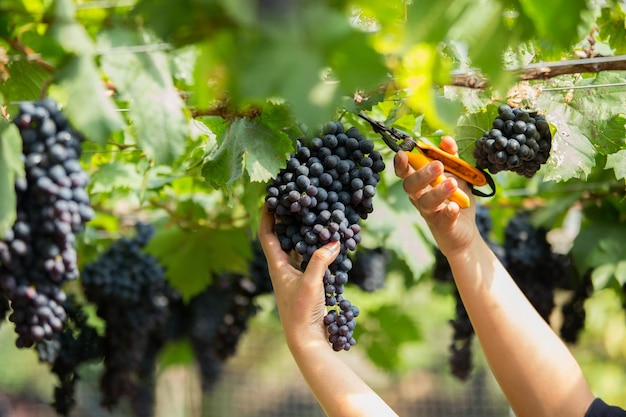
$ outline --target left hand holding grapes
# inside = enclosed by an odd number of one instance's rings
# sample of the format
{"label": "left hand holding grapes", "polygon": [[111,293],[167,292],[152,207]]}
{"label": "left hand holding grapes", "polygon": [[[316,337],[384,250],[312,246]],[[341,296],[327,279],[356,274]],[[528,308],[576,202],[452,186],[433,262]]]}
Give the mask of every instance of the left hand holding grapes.
{"label": "left hand holding grapes", "polygon": [[318,249],[313,255],[305,271],[301,271],[298,267],[298,263],[287,253],[282,250],[280,243],[273,230],[275,216],[264,208],[259,228],[258,236],[267,260],[281,321],[285,329],[288,344],[292,347],[299,343],[319,339],[327,346],[327,335],[323,320],[326,313],[324,288],[322,278],[327,268],[340,252],[340,242],[332,242]]}

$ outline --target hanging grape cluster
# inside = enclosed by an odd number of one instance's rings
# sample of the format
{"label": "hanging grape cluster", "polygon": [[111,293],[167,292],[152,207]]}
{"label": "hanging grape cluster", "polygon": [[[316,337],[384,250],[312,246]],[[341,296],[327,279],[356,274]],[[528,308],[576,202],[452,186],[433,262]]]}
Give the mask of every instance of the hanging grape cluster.
{"label": "hanging grape cluster", "polygon": [[25,170],[25,177],[18,178],[15,183],[17,201],[15,222],[0,242],[0,290],[9,301],[12,311],[9,317],[18,335],[16,345],[21,348],[30,347],[39,342],[52,339],[53,335],[61,331],[67,315],[62,306],[66,296],[61,288],[63,284],[78,277],[77,254],[74,246],[76,234],[83,231],[84,224],[95,216],[85,189],[89,179],[79,163],[83,136],[72,128],[54,100],[47,99],[41,101],[21,103],[18,114],[12,122],[18,127],[22,142],[22,160]]}
{"label": "hanging grape cluster", "polygon": [[167,338],[165,332],[171,313],[170,304],[179,301],[179,295],[170,287],[165,278],[165,270],[156,258],[142,251],[155,231],[151,224],[136,223],[136,236],[130,238],[124,237],[116,241],[96,260],[84,266],[81,276],[82,285],[87,299],[97,307],[97,314],[106,324],[103,341],[104,359],[104,371],[101,379],[102,405],[109,409],[113,408],[123,396],[130,398],[135,414],[139,417],[152,416],[152,409],[146,405],[146,401],[137,401],[143,393],[142,387],[153,384],[156,354]]}
{"label": "hanging grape cluster", "polygon": [[384,287],[390,255],[388,251],[383,247],[370,248],[360,247],[351,258],[353,267],[350,273],[350,283],[357,285],[362,290],[368,292],[373,292]]}
{"label": "hanging grape cluster", "polygon": [[68,416],[76,403],[75,396],[76,384],[80,378],[78,370],[83,364],[101,362],[104,353],[102,348],[103,340],[97,329],[90,324],[88,315],[84,309],[84,307],[74,295],[70,295],[62,305],[67,314],[66,324],[62,332],[55,334],[52,340],[45,340],[36,345],[39,360],[50,365],[50,371],[58,377],[58,384],[54,390],[54,400],[52,405],[59,415]]}
{"label": "hanging grape cluster", "polygon": [[341,245],[340,253],[327,270],[323,278],[327,305],[330,309],[324,319],[334,351],[348,350],[354,345],[353,330],[360,310],[344,297],[344,287],[348,281],[348,274],[353,265],[348,253],[355,250],[361,239],[361,219],[365,219],[373,210],[373,200],[380,177],[385,165],[379,152],[375,150],[373,142],[367,139],[354,127],[345,130],[342,123],[334,121],[326,124],[322,131],[322,135],[306,141],[298,141],[297,150],[287,161],[286,165],[268,185],[266,199],[268,209],[275,214],[277,223],[275,229],[283,250],[287,252],[294,251],[302,257],[301,268],[305,269],[314,251],[329,242],[339,241]]}
{"label": "hanging grape cluster", "polygon": [[494,119],[491,129],[485,132],[483,136],[476,140],[473,156],[476,160],[476,166],[480,169],[487,169],[494,174],[503,170],[511,171],[529,178],[533,177],[542,164],[546,163],[550,154],[552,137],[548,123],[544,116],[533,112],[529,112],[503,104],[498,109],[498,116]]}
{"label": "hanging grape cluster", "polygon": [[95,260],[84,265],[81,271],[81,283],[87,300],[95,305],[97,315],[104,321],[103,335],[89,323],[85,312],[74,296],[69,297],[61,305],[68,314],[64,330],[51,338],[35,344],[40,361],[49,364],[51,372],[58,376],[58,384],[55,388],[53,406],[60,415],[69,416],[75,404],[75,385],[79,378],[79,368],[86,363],[103,362],[103,371],[100,377],[101,404],[112,411],[123,398],[128,399],[133,415],[137,417],[150,417],[154,415],[157,357],[167,342],[188,339],[199,367],[203,391],[209,392],[219,379],[224,362],[235,353],[240,340],[247,330],[248,321],[259,311],[254,298],[272,291],[267,263],[258,241],[251,242],[253,255],[247,275],[224,273],[212,276],[212,283],[188,301],[184,301],[180,295],[167,281],[164,268],[156,258],[146,253],[144,249],[155,232],[154,225],[139,222],[135,225],[136,233],[131,237],[123,237],[115,241]]}

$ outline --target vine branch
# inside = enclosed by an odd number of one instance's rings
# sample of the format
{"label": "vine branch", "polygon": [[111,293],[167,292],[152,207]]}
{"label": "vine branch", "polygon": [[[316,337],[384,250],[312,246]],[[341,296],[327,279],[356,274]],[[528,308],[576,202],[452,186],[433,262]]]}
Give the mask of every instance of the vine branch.
{"label": "vine branch", "polygon": [[[546,62],[531,64],[518,68],[508,70],[516,75],[521,81],[540,80],[545,80],[562,75],[585,73],[596,73],[606,71],[626,70],[626,55],[618,55],[620,56],[598,57],[570,60],[565,60],[553,62]],[[451,85],[470,88],[481,89],[488,87],[488,78],[484,77],[476,70],[465,71],[467,72],[453,73],[452,76]]]}

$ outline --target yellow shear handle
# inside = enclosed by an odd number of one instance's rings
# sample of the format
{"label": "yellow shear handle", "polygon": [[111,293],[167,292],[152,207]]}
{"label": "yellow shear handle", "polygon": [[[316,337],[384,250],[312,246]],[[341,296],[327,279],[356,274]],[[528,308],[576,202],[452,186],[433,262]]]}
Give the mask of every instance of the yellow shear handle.
{"label": "yellow shear handle", "polygon": [[476,186],[482,186],[487,184],[487,180],[485,174],[465,161],[456,156],[449,153],[437,147],[418,140],[417,143],[417,147],[430,159],[435,159],[441,161],[444,165],[444,169],[467,182]]}
{"label": "yellow shear handle", "polygon": [[[405,152],[408,158],[409,163],[414,169],[419,169],[425,166],[432,161],[419,150],[412,152]],[[470,205],[470,200],[467,194],[458,187],[457,189],[448,199],[457,203],[460,208],[468,208]],[[438,176],[435,180],[431,182],[431,186],[435,186],[437,185],[446,179],[446,178],[443,174]],[[453,155],[446,154],[450,157]]]}

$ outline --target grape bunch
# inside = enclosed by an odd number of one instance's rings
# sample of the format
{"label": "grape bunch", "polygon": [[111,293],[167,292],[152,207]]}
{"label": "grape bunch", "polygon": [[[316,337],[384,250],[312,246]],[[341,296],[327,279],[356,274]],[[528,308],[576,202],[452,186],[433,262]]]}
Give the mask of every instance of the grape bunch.
{"label": "grape bunch", "polygon": [[548,322],[554,306],[554,290],[565,281],[571,281],[571,275],[577,273],[573,268],[571,259],[565,255],[554,253],[550,244],[547,239],[547,230],[532,225],[529,212],[520,212],[509,220],[505,230],[504,250],[505,252],[507,269],[520,288],[542,317]]}
{"label": "grape bunch", "polygon": [[379,152],[375,150],[373,142],[367,139],[354,127],[345,130],[342,123],[334,121],[326,124],[322,130],[322,134],[309,140],[299,140],[296,149],[274,180],[266,188],[266,201],[268,209],[274,213],[276,221],[275,231],[283,250],[287,252],[293,251],[302,258],[300,266],[305,269],[314,251],[331,241],[339,241],[341,246],[340,253],[327,269],[323,278],[327,305],[329,309],[324,319],[329,335],[329,340],[335,351],[348,350],[356,343],[352,333],[360,310],[343,296],[345,286],[348,281],[348,273],[352,268],[352,262],[348,255],[350,251],[354,251],[361,240],[361,222],[373,211],[373,200],[380,177],[385,165]]}
{"label": "grape bunch", "polygon": [[68,416],[75,405],[75,386],[80,377],[78,370],[84,363],[95,363],[101,361],[103,355],[102,346],[102,338],[98,333],[97,329],[89,324],[87,314],[74,295],[70,295],[62,305],[67,313],[67,320],[64,330],[60,333],[55,334],[52,340],[45,340],[36,346],[40,362],[49,363],[51,372],[58,376],[58,384],[54,390],[54,401],[52,405],[59,415]]}
{"label": "grape bunch", "polygon": [[13,122],[18,128],[22,141],[22,160],[26,175],[17,179],[15,183],[16,198],[16,220],[0,242],[0,290],[10,301],[12,312],[9,318],[15,325],[17,335],[16,344],[19,348],[30,347],[39,342],[50,339],[63,329],[66,313],[61,305],[67,297],[61,288],[64,283],[78,278],[77,253],[74,247],[75,235],[83,231],[85,223],[93,218],[94,214],[85,187],[90,179],[79,163],[83,136],[72,128],[54,100],[47,99],[34,102],[23,102]]}
{"label": "grape bunch", "polygon": [[584,329],[586,317],[585,302],[593,293],[593,285],[591,279],[591,270],[582,276],[578,283],[574,286],[571,298],[561,306],[562,322],[559,331],[560,336],[565,342],[575,344],[578,340],[580,332]]}
{"label": "grape bunch", "polygon": [[144,252],[143,249],[154,233],[154,226],[139,222],[135,225],[137,232],[133,238],[124,237],[115,241],[98,259],[85,265],[80,276],[85,295],[97,308],[97,314],[106,324],[103,341],[104,369],[100,382],[103,406],[110,409],[116,405],[121,397],[129,397],[134,414],[139,417],[152,415],[153,391],[145,388],[154,385],[155,358],[161,346],[171,337],[170,319],[177,303],[181,303],[180,296],[166,281],[165,270],[156,258]]}
{"label": "grape bunch", "polygon": [[252,250],[253,256],[248,269],[248,276],[231,273],[223,273],[213,276],[213,281],[205,290],[191,298],[186,308],[187,335],[197,360],[200,370],[202,390],[207,393],[212,389],[221,374],[223,363],[235,353],[240,340],[248,327],[248,321],[257,313],[259,308],[255,303],[255,297],[272,292],[272,286],[267,263],[259,241],[255,239],[252,243]]}
{"label": "grape bunch", "polygon": [[386,280],[386,275],[390,254],[384,247],[368,248],[361,247],[352,257],[352,261],[353,267],[350,273],[350,283],[355,284],[362,290],[368,292],[374,292],[375,290],[383,288]]}
{"label": "grape bunch", "polygon": [[483,136],[476,140],[473,156],[476,160],[476,166],[480,169],[487,169],[494,174],[501,171],[508,170],[529,178],[533,177],[543,163],[547,162],[551,148],[551,142],[552,138],[548,122],[545,117],[534,112],[529,112],[504,104],[498,107],[498,116],[494,119],[491,129],[485,132]]}

